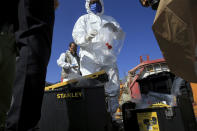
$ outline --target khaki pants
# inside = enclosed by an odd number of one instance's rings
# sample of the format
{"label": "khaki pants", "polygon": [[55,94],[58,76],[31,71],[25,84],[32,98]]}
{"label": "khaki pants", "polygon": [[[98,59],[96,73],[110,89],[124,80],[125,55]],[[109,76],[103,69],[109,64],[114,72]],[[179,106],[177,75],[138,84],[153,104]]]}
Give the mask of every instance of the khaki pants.
{"label": "khaki pants", "polygon": [[153,26],[153,31],[163,55],[171,71],[176,75],[190,82],[197,83],[197,23],[197,14],[196,16],[197,8],[197,0],[160,0],[160,2],[156,15]]}
{"label": "khaki pants", "polygon": [[8,110],[10,105],[11,99],[11,93],[14,79],[15,67],[15,57],[16,57],[15,53],[14,38],[14,34],[9,33],[5,32],[0,32],[0,123],[3,118],[4,120],[4,116],[5,114]]}

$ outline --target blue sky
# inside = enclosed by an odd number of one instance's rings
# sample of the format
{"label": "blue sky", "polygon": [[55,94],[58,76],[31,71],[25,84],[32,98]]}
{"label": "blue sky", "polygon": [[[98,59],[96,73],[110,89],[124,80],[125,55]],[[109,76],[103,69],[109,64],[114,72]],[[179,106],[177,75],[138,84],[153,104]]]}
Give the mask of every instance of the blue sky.
{"label": "blue sky", "polygon": [[[149,55],[151,59],[157,59],[162,58],[162,55],[158,45],[155,39],[151,28],[155,15],[155,11],[152,11],[151,8],[144,8],[140,6],[139,0],[104,0],[104,6],[105,10],[104,14],[114,17],[119,23],[122,28],[126,34],[125,42],[121,51],[118,57],[117,65],[118,64],[120,78],[123,78],[128,71],[140,63],[139,56]],[[57,64],[57,60],[62,52],[65,52],[68,47],[69,42],[73,41],[72,36],[72,32],[74,25],[77,20],[81,15],[86,14],[85,4],[85,0],[59,0],[60,4],[58,9],[56,10],[55,15],[56,15],[54,29],[53,39],[52,52],[48,68],[47,76],[46,80],[50,82],[55,82],[60,81],[60,77],[61,69]]]}

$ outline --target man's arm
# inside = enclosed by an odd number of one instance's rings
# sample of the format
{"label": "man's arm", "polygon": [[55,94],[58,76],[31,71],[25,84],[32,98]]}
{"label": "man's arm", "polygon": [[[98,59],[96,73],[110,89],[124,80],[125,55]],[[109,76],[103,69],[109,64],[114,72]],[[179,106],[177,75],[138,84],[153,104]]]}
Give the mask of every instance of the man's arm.
{"label": "man's arm", "polygon": [[141,4],[143,7],[147,7],[152,6],[150,7],[154,10],[157,10],[160,0],[139,0]]}
{"label": "man's arm", "polygon": [[56,10],[57,9],[59,5],[59,1],[58,0],[54,0],[54,9]]}
{"label": "man's arm", "polygon": [[87,37],[88,33],[85,28],[86,28],[86,24],[84,18],[86,16],[81,16],[77,21],[75,24],[74,28],[73,29],[72,35],[73,39],[77,45],[82,46],[88,46],[89,43],[86,39],[86,35]]}
{"label": "man's arm", "polygon": [[148,2],[148,0],[139,0],[141,4],[143,7],[147,7],[150,6]]}
{"label": "man's arm", "polygon": [[65,69],[69,69],[71,67],[70,63],[66,62],[65,61],[65,53],[62,53],[57,61],[58,66],[59,66]]}

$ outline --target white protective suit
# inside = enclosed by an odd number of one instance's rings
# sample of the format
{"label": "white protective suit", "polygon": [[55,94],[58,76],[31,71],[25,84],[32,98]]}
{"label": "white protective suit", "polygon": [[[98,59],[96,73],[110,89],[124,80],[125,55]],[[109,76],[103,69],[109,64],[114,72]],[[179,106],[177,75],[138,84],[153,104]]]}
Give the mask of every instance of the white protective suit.
{"label": "white protective suit", "polygon": [[86,0],[86,5],[87,13],[89,14],[86,14],[80,17],[75,24],[72,35],[74,40],[76,44],[80,46],[80,50],[79,54],[80,58],[80,70],[83,76],[91,74],[101,70],[105,70],[107,73],[109,77],[109,82],[106,83],[105,88],[105,93],[108,97],[108,107],[109,107],[108,111],[112,114],[112,119],[119,105],[118,103],[119,89],[120,89],[119,74],[117,66],[116,61],[110,64],[105,65],[105,63],[101,64],[95,62],[95,57],[93,49],[94,44],[96,43],[98,44],[100,39],[97,34],[93,39],[89,40],[86,39],[87,35],[91,32],[95,31],[95,29],[98,33],[106,23],[113,23],[118,31],[119,33],[120,31],[119,36],[115,36],[118,37],[123,36],[124,33],[122,31],[118,23],[113,18],[109,16],[103,15],[104,11],[104,7],[103,0],[100,0],[102,6],[102,10],[101,13],[94,14],[91,10],[90,11],[89,4],[90,0]]}
{"label": "white protective suit", "polygon": [[[63,82],[76,78],[80,77],[79,64],[78,65],[79,61],[78,63],[79,56],[78,58],[77,53],[76,55],[72,55],[68,49],[65,53],[61,53],[61,54],[57,61],[58,67],[59,65],[62,69],[61,77],[63,78]],[[73,66],[77,66],[77,68],[73,68]]]}

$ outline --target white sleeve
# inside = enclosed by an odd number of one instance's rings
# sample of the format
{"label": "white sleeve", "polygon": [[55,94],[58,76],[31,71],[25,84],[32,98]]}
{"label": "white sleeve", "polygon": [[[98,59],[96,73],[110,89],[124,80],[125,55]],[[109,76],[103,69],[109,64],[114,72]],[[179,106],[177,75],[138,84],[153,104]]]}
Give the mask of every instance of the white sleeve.
{"label": "white sleeve", "polygon": [[89,44],[88,41],[87,42],[85,38],[87,34],[86,27],[85,16],[81,16],[77,21],[74,26],[72,34],[73,39],[77,45],[82,46],[87,46]]}
{"label": "white sleeve", "polygon": [[70,63],[65,62],[65,53],[62,53],[57,61],[58,66],[59,66],[65,69],[69,69],[70,67]]}

